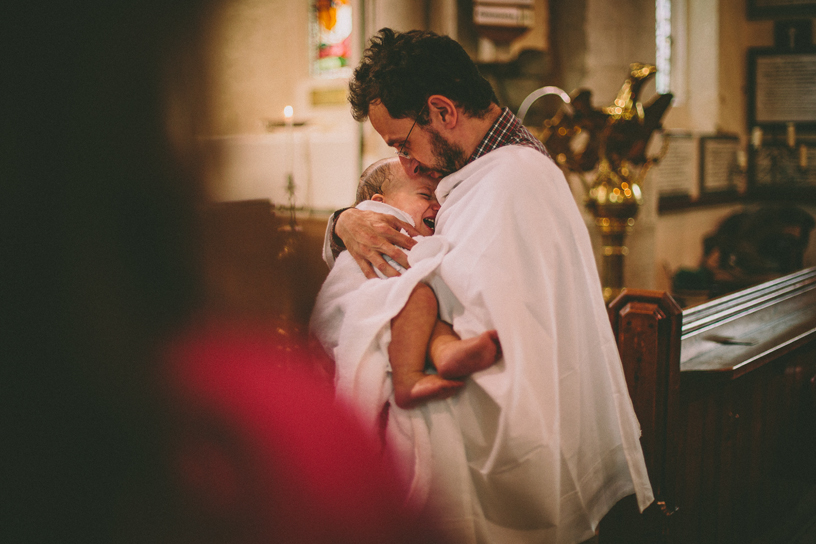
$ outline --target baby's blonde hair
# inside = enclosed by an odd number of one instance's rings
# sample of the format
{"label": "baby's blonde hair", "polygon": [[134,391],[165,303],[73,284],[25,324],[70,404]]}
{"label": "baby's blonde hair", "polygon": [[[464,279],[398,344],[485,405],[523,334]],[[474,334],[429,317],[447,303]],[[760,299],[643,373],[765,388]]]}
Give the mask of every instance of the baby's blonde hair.
{"label": "baby's blonde hair", "polygon": [[394,189],[395,177],[393,168],[400,167],[398,158],[387,158],[378,160],[367,167],[361,175],[356,194],[356,205],[365,200],[371,200],[375,194],[384,194]]}

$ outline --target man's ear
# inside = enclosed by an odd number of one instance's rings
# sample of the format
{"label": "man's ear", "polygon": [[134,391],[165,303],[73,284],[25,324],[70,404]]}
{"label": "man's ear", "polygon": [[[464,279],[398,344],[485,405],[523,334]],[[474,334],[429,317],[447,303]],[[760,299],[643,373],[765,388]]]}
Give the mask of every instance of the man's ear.
{"label": "man's ear", "polygon": [[458,111],[455,104],[449,99],[442,95],[431,95],[428,99],[429,112],[432,124],[436,120],[441,123],[444,128],[451,129],[455,127],[458,121]]}
{"label": "man's ear", "polygon": [[372,201],[380,202],[384,202],[384,198],[383,195],[379,194],[374,194],[371,198]]}

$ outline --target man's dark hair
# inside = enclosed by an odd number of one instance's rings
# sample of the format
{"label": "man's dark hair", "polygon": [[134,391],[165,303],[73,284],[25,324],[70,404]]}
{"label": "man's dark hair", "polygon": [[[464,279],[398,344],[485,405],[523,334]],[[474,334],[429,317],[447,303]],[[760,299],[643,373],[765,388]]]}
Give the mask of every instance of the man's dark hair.
{"label": "man's dark hair", "polygon": [[389,28],[383,28],[372,38],[361,62],[355,70],[349,86],[349,100],[352,106],[352,114],[355,120],[362,121],[368,117],[371,101],[380,100],[394,119],[413,117],[421,125],[428,124],[427,110],[418,118],[428,97],[438,94],[447,97],[471,116],[480,117],[486,113],[492,103],[498,104],[498,100],[490,84],[481,74],[462,46],[448,36],[442,36],[429,31],[396,32]]}

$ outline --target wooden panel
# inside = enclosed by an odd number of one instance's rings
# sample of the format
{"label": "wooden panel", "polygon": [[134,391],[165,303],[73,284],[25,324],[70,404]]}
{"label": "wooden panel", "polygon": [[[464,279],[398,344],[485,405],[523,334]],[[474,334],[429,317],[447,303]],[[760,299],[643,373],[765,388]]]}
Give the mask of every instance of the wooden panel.
{"label": "wooden panel", "polygon": [[[797,505],[803,497],[816,494],[816,269],[810,269],[677,314],[670,304],[667,309],[662,292],[626,291],[610,305],[610,316],[624,366],[628,386],[643,429],[642,441],[649,471],[658,499],[666,504],[647,510],[645,517],[613,510],[608,517],[619,519],[618,525],[605,518],[600,535],[601,542],[646,542],[737,544],[751,541],[764,534],[795,533],[800,525],[815,516]],[[657,510],[660,516],[648,516],[650,510]],[[664,514],[678,508],[669,518]]]}
{"label": "wooden panel", "polygon": [[202,253],[204,258],[208,306],[214,313],[239,316],[266,321],[283,321],[300,330],[305,330],[318,291],[329,270],[322,260],[322,248],[326,219],[298,219],[299,230],[293,234],[286,230],[289,218],[277,216],[269,200],[253,200],[213,204],[201,210],[204,245]]}
{"label": "wooden panel", "polygon": [[666,501],[666,493],[671,493],[666,488],[667,449],[666,438],[672,434],[667,432],[667,415],[676,399],[676,395],[679,385],[679,344],[677,340],[681,325],[681,309],[672,298],[663,292],[625,289],[609,306],[610,318],[623,363],[627,384],[642,430],[641,441],[655,494]]}
{"label": "wooden panel", "polygon": [[[802,422],[812,421],[814,409],[806,404],[815,397],[808,389],[810,373],[816,373],[813,344],[800,348],[733,380],[686,379],[682,371],[678,413],[679,459],[676,487],[679,511],[674,518],[676,542],[693,543],[703,542],[734,543],[749,542],[759,534],[770,530],[790,513],[797,502],[816,481],[811,467],[816,456],[816,448],[811,447],[816,427]],[[804,358],[808,364],[801,367],[795,362]]]}
{"label": "wooden panel", "polygon": [[[667,294],[654,291],[625,289],[609,306],[610,319],[621,356],[628,389],[642,429],[641,441],[650,478],[656,498],[655,505],[642,517],[631,512],[613,512],[612,517],[619,517],[616,521],[608,520],[609,525],[618,524],[602,533],[601,542],[656,542],[666,531],[666,512],[673,512],[675,501],[674,485],[676,468],[676,452],[675,433],[668,415],[675,410],[679,385],[679,345],[682,313],[678,304]],[[625,532],[616,538],[613,532],[622,531],[621,527],[626,527]]]}

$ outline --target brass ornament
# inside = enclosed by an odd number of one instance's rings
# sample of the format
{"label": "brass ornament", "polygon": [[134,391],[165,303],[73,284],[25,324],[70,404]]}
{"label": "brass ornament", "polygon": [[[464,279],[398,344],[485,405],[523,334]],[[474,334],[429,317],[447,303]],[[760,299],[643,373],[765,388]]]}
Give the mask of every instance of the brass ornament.
{"label": "brass ornament", "polygon": [[653,133],[661,127],[662,119],[669,107],[673,97],[672,93],[658,94],[647,106],[640,103],[640,94],[644,86],[658,72],[653,64],[633,63],[625,80],[612,104],[598,109],[592,106],[592,92],[586,89],[577,89],[569,97],[568,106],[562,107],[552,118],[545,120],[539,129],[527,127],[543,143],[565,174],[574,174],[582,183],[585,193],[585,206],[592,214],[601,234],[603,249],[602,283],[605,301],[611,301],[624,286],[624,257],[629,252],[624,244],[626,235],[631,231],[643,200],[641,186],[650,167],[665,155],[665,145],[655,157],[646,157],[646,150]]}

